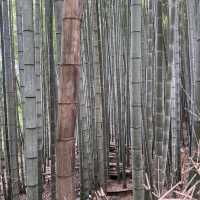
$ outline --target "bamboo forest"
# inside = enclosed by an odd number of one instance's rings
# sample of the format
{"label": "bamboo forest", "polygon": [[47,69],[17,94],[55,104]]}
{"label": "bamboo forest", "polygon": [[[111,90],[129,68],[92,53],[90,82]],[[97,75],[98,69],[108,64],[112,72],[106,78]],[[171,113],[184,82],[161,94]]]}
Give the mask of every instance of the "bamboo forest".
{"label": "bamboo forest", "polygon": [[200,0],[0,0],[0,200],[188,200],[200,200]]}

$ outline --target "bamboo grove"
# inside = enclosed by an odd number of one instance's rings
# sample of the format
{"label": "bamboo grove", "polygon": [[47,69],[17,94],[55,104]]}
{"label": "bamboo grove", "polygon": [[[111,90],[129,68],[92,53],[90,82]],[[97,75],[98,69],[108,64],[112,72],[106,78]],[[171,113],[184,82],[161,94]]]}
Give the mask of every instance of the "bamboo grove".
{"label": "bamboo grove", "polygon": [[[74,200],[78,197],[82,200],[90,199],[93,193],[101,188],[106,194],[111,176],[115,176],[117,182],[122,183],[122,188],[128,188],[128,178],[131,177],[132,195],[134,200],[149,200],[162,199],[165,192],[182,181],[184,171],[182,161],[182,155],[189,154],[188,166],[191,170],[187,178],[187,186],[188,190],[194,189],[192,199],[200,199],[200,177],[198,161],[199,157],[198,144],[200,136],[200,0],[194,0],[12,0],[0,0],[0,34],[1,40],[0,47],[0,199],[7,200],[18,200],[24,198],[31,200],[45,199],[45,187],[46,177],[50,177],[50,199],[55,200]],[[171,197],[180,199],[180,195],[174,192]],[[115,172],[110,171],[114,168]]]}

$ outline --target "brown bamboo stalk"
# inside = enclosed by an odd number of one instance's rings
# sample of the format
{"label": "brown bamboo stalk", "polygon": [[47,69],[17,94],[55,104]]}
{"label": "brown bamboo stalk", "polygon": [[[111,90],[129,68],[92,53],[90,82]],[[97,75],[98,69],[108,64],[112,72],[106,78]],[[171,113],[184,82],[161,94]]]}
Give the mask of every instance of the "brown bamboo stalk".
{"label": "brown bamboo stalk", "polygon": [[74,200],[75,198],[74,186],[75,156],[75,142],[74,134],[76,121],[77,109],[78,86],[79,78],[80,56],[80,32],[81,10],[81,4],[82,0],[64,0],[63,20],[62,24],[63,26],[61,44],[61,64],[59,73],[59,82],[58,117],[58,138],[56,147],[57,169],[57,196],[59,200]]}

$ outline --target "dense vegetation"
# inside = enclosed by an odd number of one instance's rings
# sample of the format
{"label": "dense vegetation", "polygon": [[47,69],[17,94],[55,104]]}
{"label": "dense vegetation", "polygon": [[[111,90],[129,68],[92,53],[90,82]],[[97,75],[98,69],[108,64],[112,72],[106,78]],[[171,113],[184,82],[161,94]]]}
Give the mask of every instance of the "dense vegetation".
{"label": "dense vegetation", "polygon": [[75,200],[79,195],[81,200],[89,199],[99,191],[107,193],[111,179],[116,178],[116,182],[121,183],[122,189],[128,188],[131,178],[132,195],[134,200],[149,200],[170,198],[179,199],[200,199],[200,167],[198,142],[200,138],[200,15],[200,0],[194,0],[10,0],[0,0],[0,34],[1,38],[0,53],[0,192],[0,199],[15,200],[25,198],[29,200],[37,200],[44,199],[46,177],[50,175],[50,184],[49,195],[52,200]]}

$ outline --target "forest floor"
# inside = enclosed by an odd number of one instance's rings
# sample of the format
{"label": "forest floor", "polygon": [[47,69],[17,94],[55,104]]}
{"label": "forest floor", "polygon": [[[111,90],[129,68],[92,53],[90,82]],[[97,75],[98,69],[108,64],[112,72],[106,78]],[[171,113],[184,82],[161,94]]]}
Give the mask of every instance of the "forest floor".
{"label": "forest floor", "polygon": [[[122,200],[120,199],[127,200],[132,200],[132,189],[131,176],[130,178],[131,173],[131,169],[127,169],[126,172],[128,174],[126,182],[126,188],[123,188],[123,182],[119,182],[117,179],[117,176],[115,158],[114,161],[112,160],[113,156],[111,156],[111,162],[110,173],[112,176],[108,179],[107,184],[106,200]],[[45,178],[43,196],[43,200],[50,200],[51,198],[51,183],[50,166],[48,166],[45,173]],[[75,178],[76,180],[76,187],[77,199],[75,200],[79,200],[80,190],[80,180],[79,165],[80,167],[79,161],[79,157],[77,153],[76,158],[76,168],[75,166],[76,174]],[[24,198],[20,200],[25,200]]]}
{"label": "forest floor", "polygon": [[[117,179],[116,170],[116,164],[114,164],[112,159],[111,168],[112,168],[110,172],[109,172],[111,175],[108,181],[107,180],[107,185],[106,198],[102,198],[102,200],[132,200],[132,186],[131,173],[131,169],[127,169],[126,171],[127,175],[126,184],[126,188],[123,187],[123,182],[119,182]],[[183,185],[187,185],[187,180],[189,173],[188,168],[189,170],[189,157],[188,148],[182,148],[181,151],[181,167],[182,165],[181,182],[182,182],[180,186],[176,188],[176,190],[181,192],[183,187]],[[50,195],[51,185],[51,179],[49,174],[45,178],[45,180],[43,198],[45,200],[51,199],[51,193]],[[76,167],[76,184],[77,200],[79,200],[78,194],[80,194],[80,190],[79,169],[79,164]],[[171,192],[167,197],[165,198],[170,198],[171,196]],[[49,170],[50,172],[50,168],[47,169],[47,174]],[[182,199],[177,196],[177,199]],[[184,199],[187,200],[187,199],[188,198]],[[76,162],[79,163],[78,161]]]}
{"label": "forest floor", "polygon": [[[128,169],[127,171],[126,188],[123,187],[123,182],[119,182],[117,179],[116,173],[114,172],[110,172],[112,175],[107,182],[107,192],[105,197],[99,198],[97,199],[93,198],[93,200],[132,200],[132,192],[131,169]],[[181,179],[181,184],[180,186],[176,188],[176,191],[181,193],[183,186],[187,184],[187,180],[189,173],[188,171],[189,167],[189,158],[188,149],[186,148],[182,148],[181,151],[181,164],[182,168]],[[45,178],[43,196],[43,200],[50,200],[51,198],[51,183],[50,166],[48,166],[45,174]],[[79,200],[80,189],[79,170],[78,164],[76,167],[76,184],[77,200]],[[171,192],[169,195],[165,197],[166,200],[171,198]],[[21,195],[21,196],[20,200],[25,200],[25,195]],[[183,199],[178,197],[177,197],[178,200]],[[112,163],[112,165],[116,167],[116,165]],[[185,200],[187,200],[190,198],[185,198]]]}

